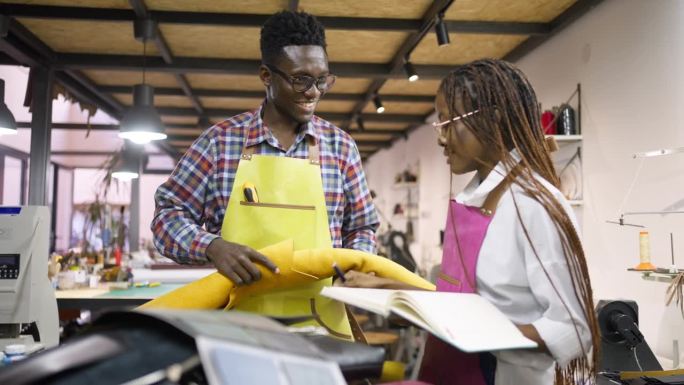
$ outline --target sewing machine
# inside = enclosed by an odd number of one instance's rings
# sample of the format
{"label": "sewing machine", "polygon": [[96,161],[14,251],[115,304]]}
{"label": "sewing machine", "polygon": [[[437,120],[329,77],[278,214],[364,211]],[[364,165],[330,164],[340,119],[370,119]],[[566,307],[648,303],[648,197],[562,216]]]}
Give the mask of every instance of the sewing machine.
{"label": "sewing machine", "polygon": [[[59,329],[57,305],[54,293],[49,281],[47,271],[49,246],[50,214],[47,206],[24,206],[18,207],[0,206],[0,350],[11,344],[25,344],[27,353],[55,346],[59,343]],[[22,326],[36,322],[39,338],[36,342],[32,335],[22,335]]]}

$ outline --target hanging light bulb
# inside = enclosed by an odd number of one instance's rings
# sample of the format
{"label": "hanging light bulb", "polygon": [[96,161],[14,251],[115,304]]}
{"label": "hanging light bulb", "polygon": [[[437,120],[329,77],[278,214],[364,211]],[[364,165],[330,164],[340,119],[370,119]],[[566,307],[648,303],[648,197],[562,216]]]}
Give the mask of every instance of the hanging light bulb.
{"label": "hanging light bulb", "polygon": [[120,128],[119,137],[130,140],[138,144],[144,144],[156,140],[165,140],[167,136],[164,132],[164,126],[158,113],[154,107],[154,90],[152,86],[145,84],[146,41],[155,37],[156,31],[156,23],[152,20],[146,19],[136,20],[134,27],[135,38],[143,42],[143,59],[142,84],[138,84],[134,86],[133,95],[133,105],[125,114],[120,123]]}
{"label": "hanging light bulb", "polygon": [[376,108],[376,112],[380,114],[384,112],[385,111],[385,107],[383,105],[379,97],[379,96],[376,95],[373,99],[374,104]]}
{"label": "hanging light bulb", "polygon": [[124,144],[124,148],[121,152],[120,157],[115,166],[112,172],[112,177],[122,181],[129,181],[139,177],[140,167],[140,163],[142,148],[138,149],[129,144]]}
{"label": "hanging light bulb", "polygon": [[420,79],[413,65],[410,61],[406,60],[404,67],[405,72],[410,83],[411,82],[414,82]]}
{"label": "hanging light bulb", "polygon": [[17,134],[17,128],[16,121],[12,113],[7,106],[4,101],[5,92],[5,83],[3,79],[0,79],[0,136],[5,135],[12,135]]}

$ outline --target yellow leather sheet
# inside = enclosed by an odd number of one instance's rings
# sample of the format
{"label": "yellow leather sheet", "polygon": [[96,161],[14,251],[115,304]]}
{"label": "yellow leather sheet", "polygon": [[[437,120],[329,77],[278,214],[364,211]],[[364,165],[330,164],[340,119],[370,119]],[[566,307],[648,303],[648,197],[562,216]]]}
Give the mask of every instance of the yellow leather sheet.
{"label": "yellow leather sheet", "polygon": [[293,242],[289,240],[258,250],[269,258],[280,268],[280,274],[275,274],[259,264],[262,275],[262,279],[248,286],[235,287],[231,281],[219,273],[215,273],[161,296],[142,305],[141,308],[211,309],[230,309],[243,299],[256,294],[262,294],[295,287],[333,276],[334,272],[332,266],[334,261],[343,271],[354,270],[368,273],[375,272],[377,276],[394,279],[426,290],[434,290],[436,286],[386,258],[355,250],[334,248],[293,251]]}

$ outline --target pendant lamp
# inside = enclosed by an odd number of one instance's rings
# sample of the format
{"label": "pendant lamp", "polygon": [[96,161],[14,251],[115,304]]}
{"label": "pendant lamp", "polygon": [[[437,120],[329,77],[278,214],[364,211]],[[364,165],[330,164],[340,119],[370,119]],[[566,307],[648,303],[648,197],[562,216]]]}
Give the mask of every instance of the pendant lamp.
{"label": "pendant lamp", "polygon": [[125,143],[118,160],[112,171],[112,177],[122,181],[129,181],[138,178],[140,173],[140,163],[142,152],[142,148],[137,148],[138,146]]}
{"label": "pendant lamp", "polygon": [[135,85],[133,91],[133,105],[124,115],[120,123],[120,128],[119,137],[130,140],[135,143],[140,144],[150,143],[150,141],[166,139],[167,136],[164,131],[164,126],[159,115],[154,106],[154,90],[152,86],[145,84],[146,41],[155,37],[157,27],[155,21],[148,19],[141,19],[135,21],[134,27],[135,37],[143,42],[143,59],[142,84]]}

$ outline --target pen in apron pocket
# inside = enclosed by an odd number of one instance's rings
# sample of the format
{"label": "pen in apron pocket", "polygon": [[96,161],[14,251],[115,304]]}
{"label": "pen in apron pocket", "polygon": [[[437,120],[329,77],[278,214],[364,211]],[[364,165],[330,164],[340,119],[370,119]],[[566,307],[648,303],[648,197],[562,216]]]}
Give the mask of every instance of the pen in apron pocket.
{"label": "pen in apron pocket", "polygon": [[243,185],[243,193],[246,201],[249,202],[254,203],[259,202],[258,196],[257,193],[256,188],[253,183],[249,182],[245,182]]}

